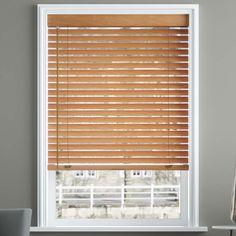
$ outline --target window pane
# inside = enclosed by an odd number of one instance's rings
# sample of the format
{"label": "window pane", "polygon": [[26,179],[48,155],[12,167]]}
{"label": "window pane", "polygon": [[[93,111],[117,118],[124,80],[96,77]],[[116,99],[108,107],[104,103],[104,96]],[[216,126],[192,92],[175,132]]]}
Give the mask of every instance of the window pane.
{"label": "window pane", "polygon": [[[180,184],[180,171],[115,171],[92,171],[85,175],[86,170],[81,175],[81,171],[58,171],[56,175],[56,214],[58,219],[107,219],[146,219],[150,218],[161,219],[167,218],[174,219],[180,218],[180,208],[179,199],[181,187]],[[83,178],[77,177],[83,175]]]}

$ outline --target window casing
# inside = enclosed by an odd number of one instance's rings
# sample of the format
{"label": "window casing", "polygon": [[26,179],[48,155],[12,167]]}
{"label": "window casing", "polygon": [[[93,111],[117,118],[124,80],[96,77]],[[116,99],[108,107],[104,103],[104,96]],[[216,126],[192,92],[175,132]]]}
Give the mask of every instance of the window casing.
{"label": "window casing", "polygon": [[189,110],[191,119],[190,130],[191,137],[190,154],[190,169],[189,173],[181,173],[181,183],[190,187],[185,188],[185,192],[183,192],[181,214],[185,216],[180,220],[164,220],[159,222],[150,220],[120,220],[108,221],[96,220],[92,222],[89,220],[74,221],[70,220],[55,220],[54,210],[52,204],[55,198],[55,192],[51,190],[55,188],[55,173],[47,171],[47,161],[45,157],[47,156],[47,132],[46,128],[47,106],[47,84],[45,80],[47,77],[47,39],[46,20],[48,14],[60,14],[64,13],[63,6],[54,9],[54,6],[39,6],[39,57],[38,74],[39,102],[38,106],[39,112],[38,135],[39,133],[38,144],[39,149],[38,156],[39,176],[38,180],[39,196],[38,206],[39,216],[39,226],[74,225],[105,225],[109,224],[114,225],[142,225],[146,226],[167,225],[197,225],[198,223],[198,172],[197,166],[198,158],[198,120],[197,116],[198,112],[198,104],[197,100],[198,90],[198,67],[197,58],[198,54],[197,49],[197,6],[169,6],[155,5],[144,7],[138,6],[124,6],[120,5],[118,7],[106,5],[103,9],[96,6],[76,6],[72,7],[68,5],[68,9],[71,14],[80,14],[111,13],[117,14],[117,8],[120,14],[129,14],[133,12],[143,14],[168,14],[185,13],[189,14],[190,20],[190,33],[189,62],[190,106]]}

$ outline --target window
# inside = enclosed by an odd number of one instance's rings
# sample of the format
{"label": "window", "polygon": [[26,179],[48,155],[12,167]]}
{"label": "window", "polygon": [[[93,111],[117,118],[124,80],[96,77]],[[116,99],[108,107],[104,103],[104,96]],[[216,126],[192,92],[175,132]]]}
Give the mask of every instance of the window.
{"label": "window", "polygon": [[141,172],[143,171],[137,170],[136,171],[132,171],[131,174],[133,177],[141,177]]}
{"label": "window", "polygon": [[75,177],[82,178],[86,177],[87,178],[96,178],[96,171],[91,170],[85,171],[79,170],[75,172],[74,175]]}
{"label": "window", "polygon": [[85,171],[80,171],[82,170],[75,172],[75,176],[81,178],[85,177]]}
{"label": "window", "polygon": [[86,172],[87,174],[87,176],[92,177],[96,177],[96,172],[94,170],[90,170]]}
{"label": "window", "polygon": [[152,176],[152,172],[150,171],[144,170],[146,171],[142,171],[143,178],[144,177],[151,177]]}
{"label": "window", "polygon": [[197,42],[197,7],[193,5],[141,5],[72,5],[39,5],[39,107],[38,143],[39,147],[39,222],[40,226],[102,225],[185,226],[198,224],[197,197],[198,188],[197,183],[198,139],[197,98],[198,93]]}
{"label": "window", "polygon": [[145,171],[138,170],[134,170],[136,171],[131,171],[131,176],[134,177],[151,177],[152,175],[152,171],[144,170]]}

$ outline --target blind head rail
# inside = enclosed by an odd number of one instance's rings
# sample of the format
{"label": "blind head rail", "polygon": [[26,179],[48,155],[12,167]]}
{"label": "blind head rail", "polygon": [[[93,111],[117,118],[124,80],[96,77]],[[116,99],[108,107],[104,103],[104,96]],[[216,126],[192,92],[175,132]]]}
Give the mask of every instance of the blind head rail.
{"label": "blind head rail", "polygon": [[63,14],[57,14],[53,15],[48,15],[48,26],[51,27],[58,27],[56,26],[63,27],[188,27],[189,23],[189,16],[186,14],[176,15],[178,14],[150,15],[151,14],[146,15],[142,14],[128,15],[124,14],[118,15],[111,14],[113,15],[105,14],[93,15],[89,14],[83,15],[77,15],[69,14],[71,15]]}

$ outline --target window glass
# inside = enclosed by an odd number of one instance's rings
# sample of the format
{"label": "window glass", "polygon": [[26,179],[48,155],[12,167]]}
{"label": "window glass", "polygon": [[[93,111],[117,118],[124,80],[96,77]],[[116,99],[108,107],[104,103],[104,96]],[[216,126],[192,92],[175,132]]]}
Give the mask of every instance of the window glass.
{"label": "window glass", "polygon": [[[179,196],[181,188],[180,181],[180,171],[124,171],[123,178],[118,171],[87,171],[75,172],[84,177],[82,179],[68,171],[61,171],[56,173],[56,214],[58,219],[93,219],[98,218],[121,219],[144,219],[148,218],[163,219],[165,218],[176,219],[180,218],[180,205]],[[90,178],[95,176],[97,178]]]}

